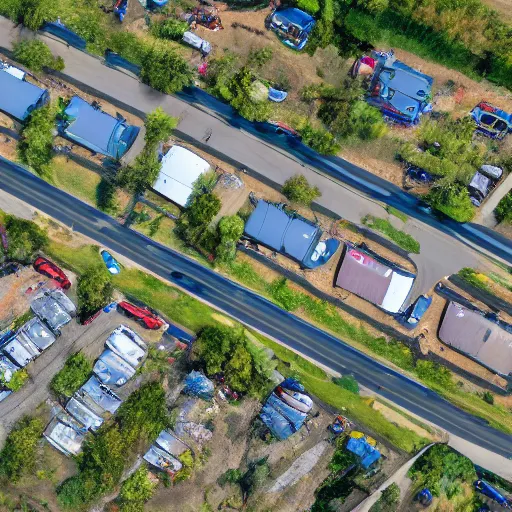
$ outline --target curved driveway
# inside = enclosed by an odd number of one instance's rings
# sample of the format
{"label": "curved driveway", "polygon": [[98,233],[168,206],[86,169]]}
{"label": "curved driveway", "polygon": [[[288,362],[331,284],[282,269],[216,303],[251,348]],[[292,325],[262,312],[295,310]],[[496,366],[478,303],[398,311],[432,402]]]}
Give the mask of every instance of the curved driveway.
{"label": "curved driveway", "polygon": [[303,354],[340,373],[352,373],[359,382],[412,412],[470,442],[506,457],[512,457],[512,437],[489,427],[485,422],[455,407],[430,390],[379,363],[336,338],[285,311],[258,295],[224,278],[215,272],[184,256],[124,227],[105,214],[54,187],[10,162],[0,158],[0,188],[60,221],[108,248],[128,258],[158,275],[177,284],[236,318],[245,324],[273,337]]}

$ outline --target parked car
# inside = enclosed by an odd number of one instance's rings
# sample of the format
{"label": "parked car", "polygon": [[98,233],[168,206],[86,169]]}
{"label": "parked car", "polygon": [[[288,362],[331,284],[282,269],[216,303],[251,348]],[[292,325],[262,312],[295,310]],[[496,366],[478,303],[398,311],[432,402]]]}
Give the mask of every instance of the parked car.
{"label": "parked car", "polygon": [[470,114],[476,124],[478,131],[491,138],[501,140],[509,133],[512,131],[512,115],[486,102],[481,102],[475,107],[473,109]]}
{"label": "parked car", "polygon": [[118,307],[121,308],[126,315],[134,318],[139,321],[142,325],[149,329],[156,330],[161,328],[165,323],[163,320],[146,308],[136,306],[126,301],[118,302]]}
{"label": "parked car", "polygon": [[37,257],[33,264],[33,269],[45,276],[49,277],[54,280],[59,284],[61,288],[66,289],[70,289],[71,283],[64,272],[56,265],[52,262],[47,259],[42,257]]}
{"label": "parked car", "polygon": [[425,295],[421,295],[413,304],[409,306],[403,314],[401,318],[401,322],[406,328],[412,329],[416,327],[419,323],[421,319],[430,306],[432,302],[432,298]]}
{"label": "parked car", "polygon": [[109,252],[105,250],[101,250],[100,253],[103,260],[108,270],[111,274],[119,274],[121,270],[119,263],[117,262]]}

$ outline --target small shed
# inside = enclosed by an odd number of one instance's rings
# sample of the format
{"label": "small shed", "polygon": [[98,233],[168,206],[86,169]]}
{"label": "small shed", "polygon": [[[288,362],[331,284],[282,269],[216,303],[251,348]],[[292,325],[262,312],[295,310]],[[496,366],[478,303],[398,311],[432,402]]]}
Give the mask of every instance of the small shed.
{"label": "small shed", "polygon": [[78,391],[75,395],[75,397],[80,399],[87,405],[92,402],[102,410],[114,414],[122,403],[122,400],[107,386],[101,383],[96,376],[93,375]]}
{"label": "small shed", "polygon": [[199,156],[185,148],[175,145],[169,149],[162,159],[160,172],[153,186],[154,190],[166,198],[180,206],[185,207],[187,204],[192,194],[194,184],[200,176],[210,170],[210,164]]}
{"label": "small shed", "polygon": [[32,111],[46,104],[49,100],[49,95],[48,91],[24,80],[24,75],[18,74],[13,71],[17,68],[0,68],[0,110],[16,119],[22,122],[26,120]]}
{"label": "small shed", "polygon": [[123,359],[111,350],[110,349],[106,349],[97,360],[93,368],[93,370],[98,379],[105,384],[121,387],[130,379],[135,375],[135,369]]}

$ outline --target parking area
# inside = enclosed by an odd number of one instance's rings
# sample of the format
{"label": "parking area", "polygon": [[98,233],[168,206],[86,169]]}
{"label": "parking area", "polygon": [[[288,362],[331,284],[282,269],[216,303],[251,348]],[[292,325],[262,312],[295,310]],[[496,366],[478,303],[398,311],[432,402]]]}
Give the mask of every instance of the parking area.
{"label": "parking area", "polygon": [[30,414],[43,402],[49,398],[49,384],[53,377],[63,366],[68,356],[76,352],[81,351],[91,359],[97,358],[104,348],[104,343],[111,331],[121,324],[126,325],[138,333],[144,338],[148,331],[146,331],[133,321],[114,310],[109,313],[102,313],[95,321],[88,325],[80,325],[74,320],[62,328],[62,334],[51,347],[46,350],[34,361],[27,366],[29,381],[17,392],[13,393],[0,403],[0,446],[2,445],[7,434],[13,424],[25,415]]}

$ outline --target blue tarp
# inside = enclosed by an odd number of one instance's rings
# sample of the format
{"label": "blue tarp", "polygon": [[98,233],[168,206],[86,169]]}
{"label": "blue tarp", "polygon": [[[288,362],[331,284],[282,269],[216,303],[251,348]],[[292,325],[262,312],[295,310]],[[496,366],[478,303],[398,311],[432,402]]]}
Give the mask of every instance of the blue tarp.
{"label": "blue tarp", "polygon": [[86,43],[85,39],[66,27],[65,25],[60,22],[50,22],[44,24],[40,30],[46,32],[50,33],[55,36],[65,41],[70,45],[80,50],[86,50]]}
{"label": "blue tarp", "polygon": [[399,61],[391,54],[373,53],[372,57],[378,59],[375,68],[370,87],[370,94],[366,101],[380,109],[391,118],[406,124],[417,123],[422,113],[431,108],[429,103],[433,81],[433,78],[418,71]]}
{"label": "blue tarp", "polygon": [[488,497],[497,503],[504,506],[508,506],[512,505],[512,502],[505,497],[494,488],[490,484],[483,480],[476,480],[474,484],[475,489],[482,494]]}
{"label": "blue tarp", "polygon": [[294,432],[288,421],[278,412],[273,408],[269,405],[264,405],[260,414],[260,417],[263,422],[270,430],[279,440],[284,440],[291,436]]}
{"label": "blue tarp", "polygon": [[271,87],[269,87],[268,95],[268,99],[271,101],[280,103],[281,102],[285,100],[288,94],[287,92],[275,89]]}
{"label": "blue tarp", "polygon": [[186,343],[190,343],[195,340],[195,336],[191,334],[190,334],[185,331],[174,325],[170,324],[169,327],[166,332],[180,341],[182,341]]}
{"label": "blue tarp", "polygon": [[260,199],[255,209],[245,225],[245,232],[247,236],[274,250],[286,254],[308,268],[314,268],[327,262],[336,251],[339,246],[339,241],[332,239],[327,241],[325,251],[319,256],[315,258],[315,250],[323,233],[318,226],[298,216],[286,213],[281,205],[277,206]]}
{"label": "blue tarp", "polygon": [[30,114],[34,110],[46,104],[49,100],[49,94],[47,90],[40,88],[33,84],[15,77],[4,70],[0,70],[0,110],[20,121],[24,121]]}
{"label": "blue tarp", "polygon": [[78,96],[73,96],[65,110],[65,119],[60,122],[59,128],[63,136],[95,152],[117,159],[121,158],[132,145],[140,130],[138,127],[128,125],[123,118],[118,119],[94,107]]}
{"label": "blue tarp", "polygon": [[350,438],[346,445],[346,449],[354,454],[359,457],[361,466],[366,469],[372,465],[376,461],[380,458],[380,453],[377,449],[373,447],[363,438],[358,439],[354,438]]}
{"label": "blue tarp", "polygon": [[123,57],[116,53],[108,49],[105,53],[105,59],[108,65],[120,68],[123,68],[129,71],[138,76],[141,70],[141,67],[129,61]]}
{"label": "blue tarp", "polygon": [[301,393],[303,393],[305,390],[304,386],[301,383],[294,379],[289,377],[284,380],[280,385],[282,388]]}
{"label": "blue tarp", "polygon": [[183,392],[186,394],[198,397],[207,400],[213,399],[214,390],[214,386],[212,382],[206,376],[201,373],[196,371],[192,371],[185,379],[185,386]]}
{"label": "blue tarp", "polygon": [[270,28],[274,30],[278,36],[286,45],[298,50],[302,50],[307,42],[309,34],[315,25],[315,21],[313,17],[297,8],[288,8],[282,10],[276,11],[270,15]]}
{"label": "blue tarp", "polygon": [[280,400],[273,392],[267,400],[266,405],[273,407],[277,411],[284,417],[288,420],[294,432],[299,430],[304,422],[306,418],[306,413],[301,412],[297,410]]}

